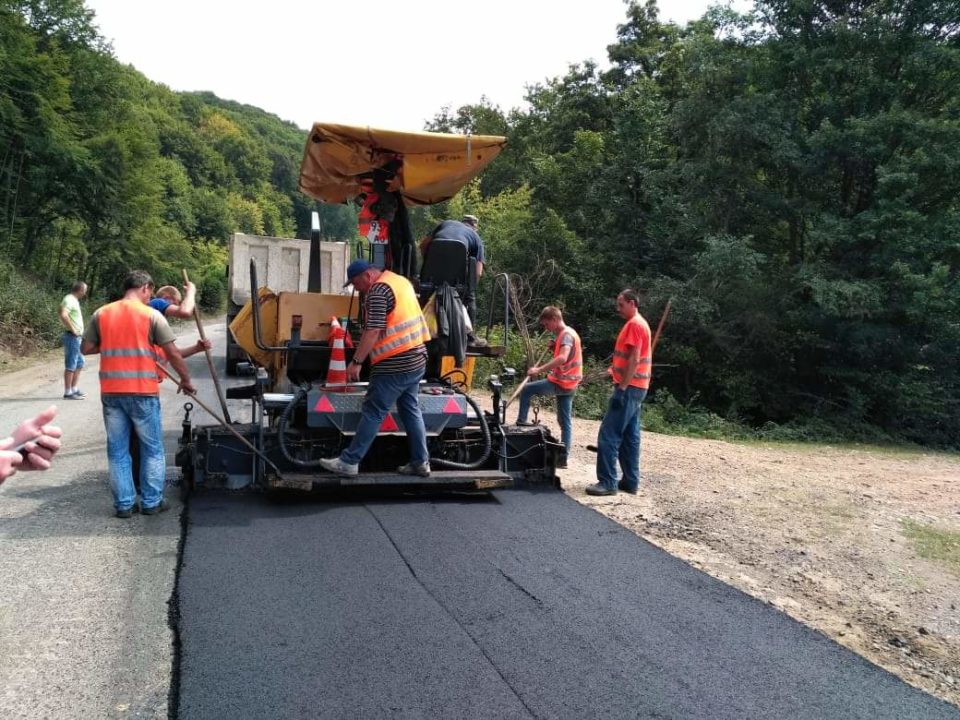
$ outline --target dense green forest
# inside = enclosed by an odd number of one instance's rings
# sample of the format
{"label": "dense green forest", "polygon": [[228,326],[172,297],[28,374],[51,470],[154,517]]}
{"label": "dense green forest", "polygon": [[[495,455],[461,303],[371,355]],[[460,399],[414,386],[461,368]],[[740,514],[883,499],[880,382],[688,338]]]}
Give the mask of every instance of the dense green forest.
{"label": "dense green forest", "polygon": [[10,263],[61,288],[75,278],[86,279],[94,296],[116,292],[117,279],[130,267],[148,267],[161,282],[177,280],[181,266],[193,271],[211,307],[222,301],[226,243],[231,232],[244,232],[289,236],[308,233],[310,210],[322,210],[325,230],[333,237],[352,237],[356,213],[345,207],[319,207],[296,190],[305,131],[258,109],[223,100],[209,93],[176,93],[117,62],[96,29],[94,15],[78,0],[0,1],[0,253]]}
{"label": "dense green forest", "polygon": [[[508,147],[480,178],[449,203],[412,213],[418,234],[443,214],[471,211],[481,216],[491,271],[523,275],[529,305],[560,304],[596,359],[608,354],[618,325],[612,300],[623,286],[641,290],[644,314],[655,324],[669,298],[673,309],[656,357],[656,403],[707,409],[718,417],[747,425],[838,429],[852,437],[885,436],[940,447],[957,447],[960,436],[960,199],[960,2],[759,0],[748,15],[717,8],[686,26],[660,22],[656,4],[625,3],[624,21],[611,36],[608,70],[585,61],[551,81],[529,86],[526,108],[504,111],[480,97],[475,105],[440,110],[428,129],[508,135]],[[170,280],[184,264],[197,274],[215,306],[227,239],[234,230],[304,236],[312,203],[295,191],[305,131],[266,113],[200,93],[174,93],[117,62],[96,30],[95,20],[78,0],[2,1],[0,9],[0,284],[30,277],[59,290],[76,276],[104,289],[128,266],[143,266]],[[351,207],[321,207],[329,238],[353,234]]]}

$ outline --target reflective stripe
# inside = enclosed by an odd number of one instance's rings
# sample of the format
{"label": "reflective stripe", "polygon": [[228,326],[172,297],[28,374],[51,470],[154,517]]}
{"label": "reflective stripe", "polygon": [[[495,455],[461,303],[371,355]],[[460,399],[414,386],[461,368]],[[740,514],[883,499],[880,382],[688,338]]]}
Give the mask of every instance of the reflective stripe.
{"label": "reflective stripe", "polygon": [[390,350],[401,347],[419,337],[420,335],[419,331],[416,331],[400,336],[390,341],[377,346],[371,354],[375,357],[379,357]]}
{"label": "reflective stripe", "polygon": [[[629,359],[630,353],[615,350],[613,354],[614,357],[621,358],[625,360]],[[650,357],[642,357],[638,359],[638,364],[647,363],[651,362]]]}
{"label": "reflective stripe", "polygon": [[150,344],[151,328],[156,316],[156,311],[139,301],[130,299],[113,302],[99,309],[95,315],[99,329],[101,357],[99,375],[102,394],[117,394],[154,395],[159,391],[157,362],[165,359],[159,349]]}
{"label": "reflective stripe", "polygon": [[144,378],[156,378],[156,371],[152,372],[124,371],[100,371],[98,376],[102,379],[121,379]]}
{"label": "reflective stripe", "polygon": [[[611,371],[615,378],[622,379],[623,372],[621,368],[611,368]],[[639,379],[648,379],[652,376],[648,373],[641,373],[635,372],[632,378]]]}
{"label": "reflective stripe", "polygon": [[407,279],[390,271],[384,271],[376,282],[386,284],[394,294],[394,308],[386,318],[387,326],[383,336],[376,342],[370,354],[371,365],[422,345],[431,338],[412,285]]}
{"label": "reflective stripe", "polygon": [[618,335],[613,355],[613,359],[608,371],[616,384],[623,382],[632,346],[627,340],[628,335],[635,335],[632,326],[638,325],[640,329],[639,349],[642,354],[638,361],[633,374],[629,381],[629,386],[648,389],[651,377],[650,371],[652,363],[651,342],[650,328],[645,319],[638,313],[626,322]]}
{"label": "reflective stripe", "polygon": [[164,357],[152,349],[136,348],[116,348],[114,349],[101,350],[101,357],[150,357],[157,361],[163,361]]}
{"label": "reflective stripe", "polygon": [[566,333],[573,341],[567,362],[551,371],[548,375],[548,380],[565,390],[574,390],[579,384],[583,377],[582,368],[582,349],[580,337],[572,328],[564,327],[555,340],[554,351],[554,358],[559,357],[564,346],[560,343]]}

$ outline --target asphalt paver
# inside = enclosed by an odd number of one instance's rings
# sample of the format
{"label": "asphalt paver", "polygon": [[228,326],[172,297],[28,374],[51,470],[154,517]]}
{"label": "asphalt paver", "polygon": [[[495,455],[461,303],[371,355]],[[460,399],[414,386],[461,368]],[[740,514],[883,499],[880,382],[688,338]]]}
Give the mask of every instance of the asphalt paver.
{"label": "asphalt paver", "polygon": [[200,494],[191,500],[178,593],[180,648],[178,715],[185,720],[213,718],[762,718],[959,720],[960,710],[916,689],[772,607],[698,571],[558,491],[511,490],[476,496],[277,501],[256,495]]}

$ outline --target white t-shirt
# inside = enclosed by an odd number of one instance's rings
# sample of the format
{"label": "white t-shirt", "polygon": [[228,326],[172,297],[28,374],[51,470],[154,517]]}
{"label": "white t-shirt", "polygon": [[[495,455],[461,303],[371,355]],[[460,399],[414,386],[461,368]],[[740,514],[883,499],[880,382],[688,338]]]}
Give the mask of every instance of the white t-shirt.
{"label": "white t-shirt", "polygon": [[67,293],[61,302],[61,306],[67,310],[68,317],[78,333],[82,335],[84,329],[84,325],[79,300],[71,293]]}

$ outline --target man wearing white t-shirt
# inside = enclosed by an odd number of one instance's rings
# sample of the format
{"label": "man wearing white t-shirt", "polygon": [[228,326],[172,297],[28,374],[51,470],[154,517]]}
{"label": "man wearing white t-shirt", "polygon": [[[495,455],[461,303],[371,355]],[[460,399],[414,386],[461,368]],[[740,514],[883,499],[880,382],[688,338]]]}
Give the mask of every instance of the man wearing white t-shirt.
{"label": "man wearing white t-shirt", "polygon": [[64,382],[64,399],[84,399],[85,395],[78,387],[79,376],[84,365],[84,360],[80,350],[81,337],[84,331],[83,319],[79,300],[86,296],[87,286],[83,281],[78,281],[73,284],[71,292],[64,296],[59,311],[59,317],[65,328],[63,339],[65,363]]}

